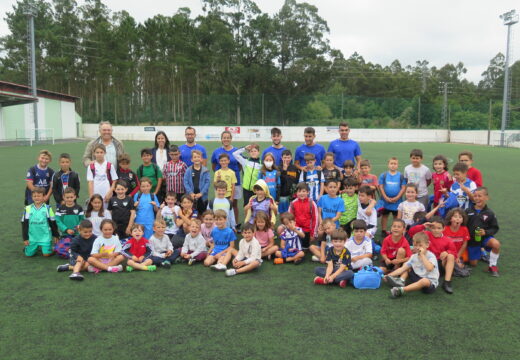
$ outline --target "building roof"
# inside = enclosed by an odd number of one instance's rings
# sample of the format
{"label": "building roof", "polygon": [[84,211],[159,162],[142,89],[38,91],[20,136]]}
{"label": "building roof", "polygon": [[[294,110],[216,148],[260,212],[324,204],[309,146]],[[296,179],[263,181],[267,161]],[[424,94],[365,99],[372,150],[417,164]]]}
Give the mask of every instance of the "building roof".
{"label": "building roof", "polygon": [[[31,90],[28,86],[4,81],[0,81],[0,94],[12,93],[10,94],[15,97],[18,96],[32,99],[31,102],[35,100],[31,93]],[[78,101],[79,97],[41,89],[37,89],[37,96],[39,97],[51,99],[72,102]]]}
{"label": "building roof", "polygon": [[18,105],[36,102],[38,99],[31,96],[29,96],[14,94],[6,92],[0,90],[0,106],[5,107],[14,105]]}

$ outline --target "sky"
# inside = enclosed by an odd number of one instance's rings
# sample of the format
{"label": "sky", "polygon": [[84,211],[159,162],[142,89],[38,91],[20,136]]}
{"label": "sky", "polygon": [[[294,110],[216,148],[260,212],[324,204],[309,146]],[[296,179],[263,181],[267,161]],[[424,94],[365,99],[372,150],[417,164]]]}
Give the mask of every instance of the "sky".
{"label": "sky", "polygon": [[[397,59],[403,66],[414,65],[416,61],[426,60],[433,66],[441,67],[447,63],[463,62],[467,70],[465,77],[477,84],[492,58],[500,52],[505,53],[507,29],[499,15],[516,7],[517,14],[520,10],[520,2],[511,0],[442,0],[432,1],[408,0],[306,0],[318,8],[319,15],[327,21],[330,31],[328,37],[333,48],[341,50],[346,58],[356,51],[367,61],[385,66]],[[193,16],[201,14],[201,0],[154,0],[148,1],[104,0],[107,7],[113,11],[127,10],[139,23],[157,14],[172,15],[181,7],[191,8]],[[0,0],[0,36],[5,35],[9,32],[4,19],[6,12],[11,10],[17,0]],[[276,13],[282,6],[284,0],[255,0],[261,10],[270,14]],[[520,24],[513,26],[513,48],[512,61],[520,59]],[[77,0],[79,5],[83,0]]]}

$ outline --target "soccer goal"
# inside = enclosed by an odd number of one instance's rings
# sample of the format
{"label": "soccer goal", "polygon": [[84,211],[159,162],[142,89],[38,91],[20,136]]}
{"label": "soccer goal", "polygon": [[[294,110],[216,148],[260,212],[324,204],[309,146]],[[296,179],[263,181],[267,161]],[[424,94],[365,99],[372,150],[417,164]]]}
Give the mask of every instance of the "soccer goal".
{"label": "soccer goal", "polygon": [[21,145],[26,145],[33,146],[33,144],[53,144],[53,146],[55,142],[54,133],[54,128],[43,128],[41,129],[17,129],[16,134],[16,138],[17,142]]}

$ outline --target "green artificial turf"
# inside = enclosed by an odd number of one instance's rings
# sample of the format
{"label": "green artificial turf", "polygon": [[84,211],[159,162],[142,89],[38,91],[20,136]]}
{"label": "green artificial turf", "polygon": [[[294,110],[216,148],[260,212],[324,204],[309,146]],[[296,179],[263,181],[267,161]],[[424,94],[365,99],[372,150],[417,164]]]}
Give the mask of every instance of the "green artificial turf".
{"label": "green artificial turf", "polygon": [[[426,165],[431,166],[432,157],[441,153],[453,160],[461,150],[468,149],[474,152],[475,166],[483,172],[485,185],[490,189],[490,206],[497,214],[501,228],[497,236],[503,245],[499,261],[500,278],[493,278],[484,272],[485,264],[481,262],[469,278],[453,280],[455,293],[450,296],[439,290],[432,295],[412,294],[396,300],[389,299],[389,288],[383,284],[381,289],[364,291],[312,285],[314,263],[274,265],[267,262],[253,273],[226,278],[223,273],[214,273],[199,264],[192,267],[177,264],[170,270],[159,269],[156,273],[138,272],[115,274],[86,274],[83,282],[69,281],[66,273],[56,273],[56,266],[64,261],[56,257],[23,257],[20,218],[23,209],[24,177],[28,168],[33,165],[39,148],[49,148],[55,156],[51,167],[57,168],[57,154],[68,151],[73,156],[73,168],[81,171],[83,199],[86,193],[85,171],[79,162],[86,143],[70,143],[46,146],[0,148],[0,166],[2,173],[0,224],[3,241],[0,304],[1,308],[0,359],[301,359],[347,358],[354,359],[520,359],[520,311],[518,305],[520,289],[518,258],[520,247],[515,229],[518,225],[519,150],[452,144],[400,144],[362,143],[363,156],[372,161],[374,175],[385,171],[387,157],[398,156],[401,170],[408,162],[409,151],[416,147],[424,149]],[[133,160],[133,169],[139,165],[138,149],[152,144],[143,142],[124,142]],[[211,152],[219,143],[203,143]]]}

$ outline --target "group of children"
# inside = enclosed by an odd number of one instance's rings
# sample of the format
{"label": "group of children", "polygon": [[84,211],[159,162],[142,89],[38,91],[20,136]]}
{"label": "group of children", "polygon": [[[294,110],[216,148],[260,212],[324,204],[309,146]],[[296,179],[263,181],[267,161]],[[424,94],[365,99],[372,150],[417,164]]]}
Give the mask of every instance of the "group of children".
{"label": "group of children", "polygon": [[[44,149],[39,154],[38,163],[27,172],[26,206],[22,220],[26,256],[34,256],[40,247],[44,256],[52,255],[55,249],[52,240],[69,246],[69,263],[59,266],[57,271],[72,271],[71,280],[83,280],[82,271],[97,272],[102,271],[115,272],[139,270],[155,271],[157,267],[169,268],[175,263],[186,262],[189,266],[197,262],[230,276],[257,269],[266,260],[272,260],[274,264],[301,263],[307,251],[312,254],[312,260],[324,264],[315,269],[314,284],[337,284],[344,288],[359,269],[377,264],[386,275],[384,279],[392,286],[391,294],[395,297],[414,290],[433,292],[439,284],[440,272],[445,276],[441,287],[448,293],[453,293],[452,276],[468,273],[465,262],[473,266],[489,251],[489,273],[498,277],[499,241],[494,237],[498,230],[497,218],[487,206],[488,190],[483,186],[481,173],[472,166],[472,153],[461,153],[450,175],[446,157],[439,155],[433,159],[433,173],[422,163],[423,151],[415,149],[410,152],[411,163],[400,174],[398,158],[388,159],[388,169],[378,177],[372,174],[370,161],[362,160],[358,165],[347,159],[342,169],[334,165],[334,153],[325,153],[317,167],[315,154],[307,152],[299,163],[301,170],[293,164],[291,151],[286,149],[281,152],[281,164],[277,167],[275,154],[268,152],[260,160],[260,147],[253,143],[232,153],[243,169],[244,224],[239,228],[233,207],[236,178],[234,171],[229,169],[230,155],[222,152],[218,159],[220,167],[211,179],[209,170],[202,164],[202,152],[193,149],[190,167],[180,160],[178,147],[173,145],[168,150],[171,159],[160,169],[153,163],[151,149],[141,150],[142,165],[133,173],[128,154],[120,154],[117,167],[105,161],[105,145],[99,144],[94,147],[94,161],[87,168],[88,202],[85,210],[76,202],[80,187],[79,175],[71,170],[71,159],[67,153],[59,157],[60,172],[54,173],[48,166],[52,155]],[[48,203],[52,194],[57,204],[55,213]],[[379,215],[381,219],[381,241],[377,235]],[[210,185],[215,189],[215,198],[209,199]],[[433,196],[428,196],[428,188],[433,182]],[[235,242],[240,232],[242,239],[236,249]],[[391,227],[387,229],[390,215],[393,216]]]}

